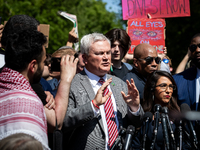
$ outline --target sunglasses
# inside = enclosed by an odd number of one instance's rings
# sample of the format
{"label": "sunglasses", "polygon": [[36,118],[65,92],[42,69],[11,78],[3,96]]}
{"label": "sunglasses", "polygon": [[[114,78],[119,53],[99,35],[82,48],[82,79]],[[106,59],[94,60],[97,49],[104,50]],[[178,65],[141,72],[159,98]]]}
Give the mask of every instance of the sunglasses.
{"label": "sunglasses", "polygon": [[200,49],[200,44],[194,45],[196,44],[193,44],[189,46],[190,51],[192,52],[196,51],[197,47],[199,47]]}
{"label": "sunglasses", "polygon": [[158,65],[161,61],[161,58],[159,57],[153,57],[147,56],[149,57],[144,58],[146,59],[138,58],[140,60],[145,60],[147,65],[151,64],[153,61],[154,59],[155,61]]}
{"label": "sunglasses", "polygon": [[169,59],[163,59],[163,61],[166,65],[167,64],[169,63]]}

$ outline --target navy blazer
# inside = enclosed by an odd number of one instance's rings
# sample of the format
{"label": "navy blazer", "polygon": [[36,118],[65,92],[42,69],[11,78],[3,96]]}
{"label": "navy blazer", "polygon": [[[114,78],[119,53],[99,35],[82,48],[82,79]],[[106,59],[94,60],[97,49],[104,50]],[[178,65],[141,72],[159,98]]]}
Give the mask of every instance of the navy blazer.
{"label": "navy blazer", "polygon": [[178,103],[179,107],[182,103],[186,103],[190,106],[191,110],[196,110],[198,105],[197,103],[196,105],[196,79],[197,69],[196,67],[192,67],[180,73],[173,76],[174,79],[177,85],[178,95]]}

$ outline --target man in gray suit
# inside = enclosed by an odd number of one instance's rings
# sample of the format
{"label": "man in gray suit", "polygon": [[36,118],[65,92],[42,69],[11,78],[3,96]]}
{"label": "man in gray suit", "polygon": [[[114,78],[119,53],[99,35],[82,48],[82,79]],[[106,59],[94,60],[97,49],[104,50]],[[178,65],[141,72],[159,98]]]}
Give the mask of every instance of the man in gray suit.
{"label": "man in gray suit", "polygon": [[[69,99],[68,109],[65,117],[63,126],[64,136],[64,149],[90,150],[97,149],[101,149],[103,150],[111,148],[118,134],[120,127],[126,127],[131,124],[137,127],[140,126],[143,114],[144,113],[142,108],[140,105],[139,95],[132,79],[131,82],[127,81],[127,86],[124,81],[114,76],[107,74],[110,68],[111,64],[111,47],[110,42],[103,34],[97,33],[92,33],[84,36],[81,40],[81,50],[85,64],[85,67],[83,71],[75,76],[72,82],[71,87]],[[108,116],[108,111],[113,110],[111,114],[112,116],[110,119]],[[108,103],[112,103],[111,104],[108,110],[107,108]],[[106,81],[103,85],[100,81]],[[104,95],[107,90],[108,95]]]}

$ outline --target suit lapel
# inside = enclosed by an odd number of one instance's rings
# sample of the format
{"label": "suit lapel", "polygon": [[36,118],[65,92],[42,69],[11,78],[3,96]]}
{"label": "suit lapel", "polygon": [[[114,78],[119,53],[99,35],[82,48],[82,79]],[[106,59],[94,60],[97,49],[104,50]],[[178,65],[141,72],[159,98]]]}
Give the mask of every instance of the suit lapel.
{"label": "suit lapel", "polygon": [[94,91],[90,89],[93,89],[88,77],[85,72],[84,70],[82,73],[81,71],[82,76],[80,76],[80,83],[84,88],[90,99],[90,102],[93,98],[94,100],[95,95]]}
{"label": "suit lapel", "polygon": [[[81,72],[82,76],[80,78],[80,83],[84,88],[88,95],[90,99],[89,98],[90,101],[95,98],[95,95],[94,90],[90,90],[94,88],[92,86],[87,75],[84,70]],[[103,129],[104,129],[101,115],[98,115],[97,118],[99,122],[100,128]]]}

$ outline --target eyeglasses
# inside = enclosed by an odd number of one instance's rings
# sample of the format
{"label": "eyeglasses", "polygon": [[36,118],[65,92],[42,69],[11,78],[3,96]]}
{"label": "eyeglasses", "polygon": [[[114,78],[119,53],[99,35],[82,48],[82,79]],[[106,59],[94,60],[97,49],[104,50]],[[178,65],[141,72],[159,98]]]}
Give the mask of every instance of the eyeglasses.
{"label": "eyeglasses", "polygon": [[160,89],[165,90],[169,87],[170,91],[176,90],[176,86],[172,84],[168,85],[165,83],[161,83],[163,84],[160,84],[154,87],[160,87]]}
{"label": "eyeglasses", "polygon": [[196,51],[197,47],[199,47],[200,49],[200,44],[195,45],[197,44],[193,44],[189,46],[190,51],[192,52]]}
{"label": "eyeglasses", "polygon": [[151,64],[153,61],[154,59],[155,61],[158,65],[161,61],[161,58],[159,57],[153,57],[147,56],[149,57],[144,58],[146,59],[138,58],[140,60],[145,60],[147,65]]}
{"label": "eyeglasses", "polygon": [[162,61],[166,64],[170,63],[169,62],[169,59],[163,59]]}

